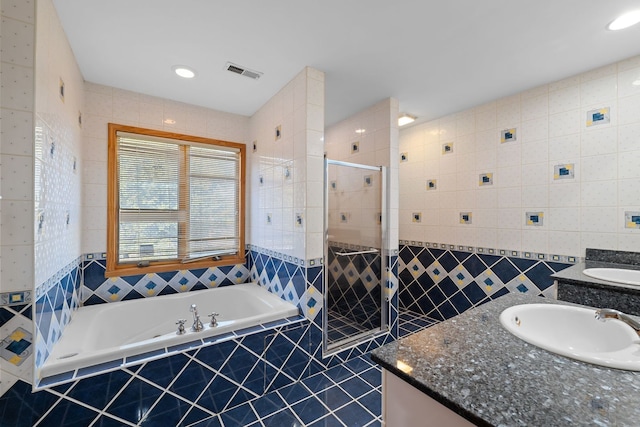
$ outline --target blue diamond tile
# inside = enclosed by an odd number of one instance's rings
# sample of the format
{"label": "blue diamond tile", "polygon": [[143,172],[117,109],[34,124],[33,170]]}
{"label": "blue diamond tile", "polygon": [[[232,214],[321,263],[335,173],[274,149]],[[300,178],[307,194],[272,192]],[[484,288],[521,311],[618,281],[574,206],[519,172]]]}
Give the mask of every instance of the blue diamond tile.
{"label": "blue diamond tile", "polygon": [[164,388],[168,386],[178,375],[186,365],[190,359],[183,354],[176,354],[176,355],[159,359],[157,360],[146,363],[138,373],[142,377]]}
{"label": "blue diamond tile", "polygon": [[363,407],[357,403],[354,402],[334,412],[341,421],[345,424],[349,426],[362,426],[366,425],[375,418]]}
{"label": "blue diamond tile", "polygon": [[271,414],[280,410],[287,405],[277,392],[271,392],[257,399],[251,401],[251,405],[252,405],[255,411],[261,419],[266,417]]}
{"label": "blue diamond tile", "polygon": [[302,401],[292,406],[293,410],[301,421],[302,421],[303,425],[307,425],[319,418],[323,417],[329,413],[329,411],[321,402],[321,401],[314,397],[310,398]]}
{"label": "blue diamond tile", "polygon": [[189,401],[195,401],[200,394],[208,385],[211,380],[214,376],[214,372],[197,362],[191,361],[180,375],[170,387],[171,391],[183,397]]}
{"label": "blue diamond tile", "polygon": [[229,403],[237,391],[237,385],[236,385],[218,374],[213,381],[200,398],[197,403],[201,406],[215,413],[220,413]]}
{"label": "blue diamond tile", "polygon": [[248,402],[244,404],[236,407],[236,408],[223,412],[220,416],[225,426],[248,426],[257,420],[257,418],[251,407]]}
{"label": "blue diamond tile", "polygon": [[294,414],[288,409],[285,409],[262,420],[263,424],[267,427],[277,427],[292,426],[297,425],[298,421]]}
{"label": "blue diamond tile", "polygon": [[122,392],[107,409],[109,413],[134,423],[140,422],[158,398],[162,394],[161,390],[138,379],[134,378],[126,387]]}
{"label": "blue diamond tile", "polygon": [[127,382],[131,377],[131,375],[121,370],[120,370],[78,381],[68,393],[68,396],[93,407],[99,410],[103,410],[110,401],[120,390]]}
{"label": "blue diamond tile", "polygon": [[178,426],[180,421],[191,407],[190,403],[174,397],[166,393],[159,401],[155,407],[149,412],[143,422],[138,425],[148,427]]}
{"label": "blue diamond tile", "polygon": [[98,412],[92,410],[68,400],[64,399],[56,405],[38,425],[47,426],[84,427],[90,425],[93,420],[97,418]]}

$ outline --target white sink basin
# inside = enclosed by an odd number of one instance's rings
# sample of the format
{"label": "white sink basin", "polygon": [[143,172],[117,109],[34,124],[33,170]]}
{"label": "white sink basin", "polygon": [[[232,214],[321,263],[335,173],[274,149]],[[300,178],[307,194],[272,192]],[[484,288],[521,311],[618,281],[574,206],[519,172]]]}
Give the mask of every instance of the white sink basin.
{"label": "white sink basin", "polygon": [[634,270],[611,268],[589,268],[582,271],[584,275],[598,279],[618,283],[640,286],[640,270]]}
{"label": "white sink basin", "polygon": [[545,304],[525,304],[511,307],[503,311],[500,316],[500,322],[508,331],[524,341],[554,353],[578,360],[608,367],[636,371],[640,371],[640,338],[633,328],[623,322],[616,319],[601,321],[595,318],[595,309],[565,305]]}

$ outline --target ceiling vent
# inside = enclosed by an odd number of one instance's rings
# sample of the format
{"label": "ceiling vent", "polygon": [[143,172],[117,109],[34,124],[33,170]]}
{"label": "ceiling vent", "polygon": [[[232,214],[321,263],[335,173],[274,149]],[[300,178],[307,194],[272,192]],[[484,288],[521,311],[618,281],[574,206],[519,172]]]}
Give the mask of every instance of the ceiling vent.
{"label": "ceiling vent", "polygon": [[233,63],[228,62],[225,66],[225,69],[231,72],[257,80],[261,77],[263,73],[256,71],[251,70]]}

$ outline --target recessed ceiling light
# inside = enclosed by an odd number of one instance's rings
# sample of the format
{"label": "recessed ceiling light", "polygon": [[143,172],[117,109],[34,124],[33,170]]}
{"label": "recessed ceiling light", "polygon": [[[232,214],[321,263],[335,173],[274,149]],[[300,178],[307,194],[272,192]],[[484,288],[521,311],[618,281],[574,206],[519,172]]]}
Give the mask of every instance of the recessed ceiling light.
{"label": "recessed ceiling light", "polygon": [[638,78],[638,79],[632,82],[632,85],[636,86],[640,86],[640,78]]}
{"label": "recessed ceiling light", "polygon": [[195,77],[195,72],[191,69],[188,67],[180,65],[177,65],[173,67],[172,68],[177,75],[184,78],[189,79]]}
{"label": "recessed ceiling light", "polygon": [[176,123],[176,121],[172,119],[168,118],[163,121],[165,124],[169,124],[171,125]]}
{"label": "recessed ceiling light", "polygon": [[366,129],[356,129],[355,132],[359,134],[365,133]]}
{"label": "recessed ceiling light", "polygon": [[632,26],[640,22],[640,10],[633,10],[635,11],[628,12],[620,16],[610,23],[606,28],[610,30],[615,31],[627,28]]}
{"label": "recessed ceiling light", "polygon": [[398,126],[403,126],[410,123],[414,122],[416,119],[416,117],[405,113],[404,113],[399,116],[398,121]]}

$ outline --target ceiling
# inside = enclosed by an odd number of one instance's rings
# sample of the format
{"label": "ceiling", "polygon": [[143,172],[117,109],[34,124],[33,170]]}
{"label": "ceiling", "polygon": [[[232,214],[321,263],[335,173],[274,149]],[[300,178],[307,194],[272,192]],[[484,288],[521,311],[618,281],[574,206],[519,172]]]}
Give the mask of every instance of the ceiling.
{"label": "ceiling", "polygon": [[[640,25],[617,32],[608,31],[604,27],[622,12],[640,8],[639,0],[547,0],[525,1],[503,0],[208,0],[53,0],[83,75],[88,81],[234,113],[250,116],[307,65],[326,72],[326,125],[332,125],[385,98],[394,97],[400,101],[400,110],[418,116],[421,123],[495,99],[640,54]],[[258,81],[239,76],[223,69],[228,61],[265,73]],[[189,81],[177,77],[171,69],[177,63],[196,69],[197,77]]]}

